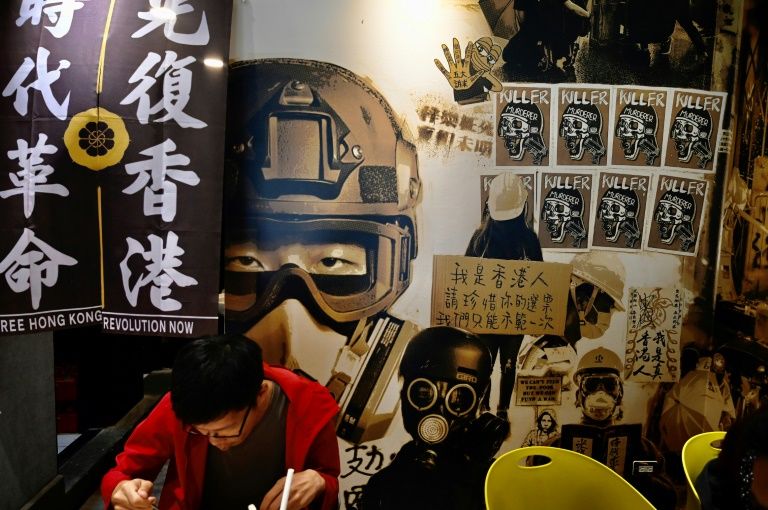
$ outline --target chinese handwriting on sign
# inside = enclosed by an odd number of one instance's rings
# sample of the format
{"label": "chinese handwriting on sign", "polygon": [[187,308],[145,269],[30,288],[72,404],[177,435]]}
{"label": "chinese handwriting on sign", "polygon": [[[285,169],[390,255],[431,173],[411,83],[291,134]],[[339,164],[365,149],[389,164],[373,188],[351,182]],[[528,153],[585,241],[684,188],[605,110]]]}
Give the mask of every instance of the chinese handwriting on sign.
{"label": "chinese handwriting on sign", "polygon": [[651,382],[667,382],[676,381],[679,376],[679,349],[682,320],[682,294],[679,288],[663,288],[631,289],[629,303],[627,341],[625,365],[628,380]]}
{"label": "chinese handwriting on sign", "polygon": [[436,256],[433,283],[433,324],[454,326],[475,332],[507,334],[560,334],[564,325],[564,309],[569,271],[568,265],[525,261],[513,261],[464,257]]}

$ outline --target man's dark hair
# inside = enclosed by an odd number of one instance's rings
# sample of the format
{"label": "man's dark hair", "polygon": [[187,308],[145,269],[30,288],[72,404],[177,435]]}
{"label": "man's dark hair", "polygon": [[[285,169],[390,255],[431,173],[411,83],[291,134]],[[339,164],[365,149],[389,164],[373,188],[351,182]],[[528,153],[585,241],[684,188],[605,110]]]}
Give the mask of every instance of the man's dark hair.
{"label": "man's dark hair", "polygon": [[224,335],[200,338],[188,344],[179,351],[173,366],[171,386],[171,401],[174,412],[184,424],[202,424],[215,420],[232,411],[242,410],[255,403],[257,395],[264,377],[261,348],[253,341],[239,334]]}

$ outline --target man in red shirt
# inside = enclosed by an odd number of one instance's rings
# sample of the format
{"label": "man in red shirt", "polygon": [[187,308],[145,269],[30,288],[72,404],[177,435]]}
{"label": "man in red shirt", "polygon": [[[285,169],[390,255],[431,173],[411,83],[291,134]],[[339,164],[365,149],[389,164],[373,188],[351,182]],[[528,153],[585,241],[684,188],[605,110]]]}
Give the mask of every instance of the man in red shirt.
{"label": "man in red shirt", "polygon": [[180,350],[173,367],[171,391],[133,432],[116,460],[117,464],[102,479],[102,494],[106,507],[118,510],[151,509],[157,499],[152,494],[153,482],[165,464],[170,460],[159,503],[159,509],[192,510],[222,508],[244,508],[253,503],[261,510],[279,510],[287,468],[294,468],[288,508],[292,510],[307,508],[326,510],[336,507],[338,495],[339,455],[333,420],[339,408],[324,387],[289,371],[264,364],[258,344],[240,335],[225,335],[196,340]]}

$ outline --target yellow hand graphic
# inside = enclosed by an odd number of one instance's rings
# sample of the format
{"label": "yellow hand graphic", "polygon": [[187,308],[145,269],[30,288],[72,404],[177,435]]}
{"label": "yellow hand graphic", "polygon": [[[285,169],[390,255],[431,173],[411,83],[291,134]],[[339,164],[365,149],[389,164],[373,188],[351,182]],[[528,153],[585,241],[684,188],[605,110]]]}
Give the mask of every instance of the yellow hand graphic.
{"label": "yellow hand graphic", "polygon": [[443,43],[442,47],[448,66],[447,70],[439,59],[434,59],[435,64],[445,77],[454,90],[465,90],[471,87],[483,73],[479,72],[470,75],[470,65],[472,54],[475,48],[472,40],[468,42],[466,48],[464,57],[462,60],[460,46],[457,38],[453,38],[453,58],[447,46]]}

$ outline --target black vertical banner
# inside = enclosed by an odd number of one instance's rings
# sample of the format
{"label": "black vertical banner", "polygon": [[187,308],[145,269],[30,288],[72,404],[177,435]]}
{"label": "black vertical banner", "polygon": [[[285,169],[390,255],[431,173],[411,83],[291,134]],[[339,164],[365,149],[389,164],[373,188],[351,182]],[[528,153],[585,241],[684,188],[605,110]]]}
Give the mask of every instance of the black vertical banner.
{"label": "black vertical banner", "polygon": [[231,3],[212,0],[165,2],[163,7],[152,7],[149,0],[115,3],[104,58],[101,104],[123,122],[130,141],[120,163],[110,168],[102,189],[105,300],[104,329],[108,332],[170,336],[197,336],[216,332],[224,130]]}
{"label": "black vertical banner", "polygon": [[0,27],[0,217],[0,334],[16,334],[71,327],[100,321],[99,237],[97,189],[99,173],[74,162],[65,140],[74,115],[95,105],[100,42],[108,12],[103,2],[74,1],[56,4],[17,0],[2,3]]}
{"label": "black vertical banner", "polygon": [[18,0],[2,4],[0,30],[0,175],[0,334],[17,334],[103,322],[105,331],[168,336],[194,336],[216,332],[225,103],[231,5],[214,0],[33,2]]}

